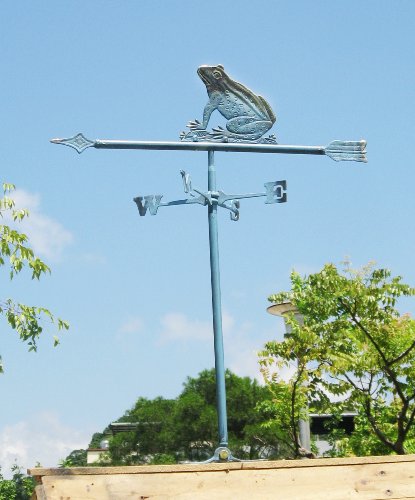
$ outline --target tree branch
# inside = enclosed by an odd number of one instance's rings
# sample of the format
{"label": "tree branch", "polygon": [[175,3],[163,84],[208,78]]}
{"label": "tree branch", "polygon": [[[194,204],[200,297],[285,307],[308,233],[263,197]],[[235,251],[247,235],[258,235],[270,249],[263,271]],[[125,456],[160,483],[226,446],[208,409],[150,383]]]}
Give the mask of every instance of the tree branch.
{"label": "tree branch", "polygon": [[290,417],[293,434],[295,446],[295,453],[298,457],[300,454],[301,443],[299,441],[297,426],[295,418],[295,406],[297,390],[298,385],[302,374],[304,370],[304,366],[298,368],[298,374],[296,379],[293,385],[293,390],[291,396],[291,415]]}
{"label": "tree branch", "polygon": [[397,420],[398,434],[396,442],[400,447],[401,448],[403,448],[403,444],[405,439],[405,437],[408,431],[408,428],[404,426],[404,422],[408,408],[410,402],[406,400],[403,404],[401,409],[398,414]]}
{"label": "tree branch", "polygon": [[412,426],[414,422],[415,418],[415,406],[414,406],[409,417],[407,424],[404,431],[405,433],[405,437]]}
{"label": "tree branch", "polygon": [[402,402],[408,401],[405,395],[402,390],[401,385],[396,375],[390,368],[390,364],[381,348],[374,338],[369,332],[367,328],[365,328],[353,312],[351,311],[349,306],[340,298],[339,300],[342,305],[346,311],[350,314],[353,321],[357,325],[370,341],[381,358],[384,364],[384,369],[386,373],[389,377],[396,391]]}
{"label": "tree branch", "polygon": [[386,438],[386,437],[378,427],[376,422],[372,414],[371,409],[371,401],[372,400],[368,399],[364,402],[364,407],[365,413],[372,428],[376,435],[383,444],[390,448],[394,451],[396,451],[395,446],[395,444]]}
{"label": "tree branch", "polygon": [[405,351],[396,358],[392,360],[389,362],[389,366],[396,363],[400,361],[410,353],[415,347],[415,340]]}

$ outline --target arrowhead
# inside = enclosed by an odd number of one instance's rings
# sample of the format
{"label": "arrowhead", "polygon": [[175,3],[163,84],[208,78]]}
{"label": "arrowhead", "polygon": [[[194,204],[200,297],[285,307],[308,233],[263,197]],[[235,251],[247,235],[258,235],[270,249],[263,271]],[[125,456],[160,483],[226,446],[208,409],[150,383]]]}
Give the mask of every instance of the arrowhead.
{"label": "arrowhead", "polygon": [[57,138],[50,140],[50,142],[56,144],[60,144],[74,148],[79,154],[83,152],[86,149],[95,145],[95,141],[92,141],[86,138],[82,133],[79,133],[74,136],[70,138],[63,139]]}

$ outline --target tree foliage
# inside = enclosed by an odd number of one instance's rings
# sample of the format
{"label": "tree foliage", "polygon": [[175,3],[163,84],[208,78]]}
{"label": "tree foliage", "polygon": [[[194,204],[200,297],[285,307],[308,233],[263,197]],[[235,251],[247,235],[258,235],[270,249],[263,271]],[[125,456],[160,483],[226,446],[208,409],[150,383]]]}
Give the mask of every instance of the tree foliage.
{"label": "tree foliage", "polygon": [[65,459],[60,462],[60,467],[83,467],[87,466],[87,451],[83,449],[76,449],[71,452]]}
{"label": "tree foliage", "polygon": [[[415,321],[407,314],[401,315],[397,308],[398,298],[415,295],[415,289],[402,282],[401,276],[393,277],[387,269],[375,269],[370,265],[359,271],[352,270],[348,264],[342,273],[333,264],[328,264],[318,273],[303,278],[294,271],[291,276],[291,291],[272,295],[269,300],[275,303],[291,301],[304,317],[304,324],[298,323],[293,315],[286,318],[291,330],[282,342],[272,341],[267,343],[260,359],[264,376],[274,396],[267,408],[271,415],[267,425],[276,425],[277,418],[284,421],[286,437],[296,453],[300,446],[297,431],[299,418],[306,418],[305,408],[338,415],[343,411],[357,410],[356,430],[353,436],[348,438],[337,433],[338,453],[363,455],[396,453],[401,454],[414,450],[415,388]],[[284,371],[290,374],[287,381],[281,376]],[[284,408],[290,411],[284,418]]]}
{"label": "tree foliage", "polygon": [[11,469],[13,474],[11,479],[4,479],[0,468],[0,500],[30,500],[35,487],[35,482],[34,478],[24,475],[18,465],[13,465]]}
{"label": "tree foliage", "polygon": [[[9,195],[14,189],[14,185],[4,183],[3,188],[3,195],[0,199],[0,214],[2,221],[9,224],[0,224],[0,265],[8,269],[10,281],[25,268],[29,270],[32,279],[39,279],[42,275],[50,273],[50,269],[34,252],[29,243],[27,236],[13,227],[29,215],[27,209],[16,209],[14,201]],[[16,331],[20,339],[28,345],[30,351],[37,351],[37,341],[43,329],[42,323],[45,318],[57,324],[58,330],[69,329],[68,323],[60,318],[55,318],[47,308],[36,306],[30,306],[17,302],[10,298],[2,298],[0,302],[0,311],[12,329]],[[0,356],[0,373],[4,371]],[[60,342],[55,335],[54,340],[55,346]]]}
{"label": "tree foliage", "polygon": [[[139,398],[133,408],[129,410],[118,421],[136,423],[134,431],[118,433],[109,439],[109,452],[103,463],[107,465],[127,465],[147,463],[176,463],[180,461],[201,461],[211,457],[218,445],[218,431],[216,407],[216,391],[214,370],[204,370],[196,378],[188,377],[182,392],[176,399],[167,399],[160,397],[153,399]],[[240,377],[226,370],[229,446],[236,457],[254,459],[260,457],[276,458],[280,452],[280,444],[270,430],[260,426],[264,420],[262,413],[255,410],[257,405],[269,398],[268,389],[248,377]],[[104,435],[95,434],[96,441]]]}

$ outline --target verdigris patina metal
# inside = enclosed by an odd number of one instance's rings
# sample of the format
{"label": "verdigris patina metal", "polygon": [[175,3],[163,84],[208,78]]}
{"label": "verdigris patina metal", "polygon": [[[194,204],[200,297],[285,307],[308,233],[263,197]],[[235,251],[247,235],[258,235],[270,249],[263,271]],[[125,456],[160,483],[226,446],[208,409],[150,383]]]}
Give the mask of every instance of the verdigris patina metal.
{"label": "verdigris patina metal", "polygon": [[[242,142],[277,143],[274,135],[261,139],[264,134],[272,127],[276,120],[276,116],[267,101],[261,96],[256,94],[245,86],[229,77],[225,71],[223,65],[211,66],[202,65],[198,68],[197,72],[205,85],[208,94],[209,100],[204,109],[202,123],[198,120],[190,121],[187,125],[191,132],[181,134],[181,140],[186,141]],[[225,131],[222,127],[213,128],[211,132],[206,130],[213,110],[218,110],[227,120]]]}
{"label": "verdigris patina metal", "polygon": [[184,188],[184,192],[191,196],[186,199],[178,200],[167,202],[161,202],[163,195],[152,195],[140,196],[133,198],[139,211],[140,216],[145,216],[148,210],[151,215],[157,215],[159,207],[166,206],[174,206],[188,204],[199,204],[204,206],[215,204],[219,207],[229,210],[231,220],[238,221],[240,213],[239,212],[240,204],[239,200],[244,199],[258,197],[266,197],[265,204],[283,203],[287,201],[287,197],[286,190],[287,184],[285,180],[282,181],[268,182],[264,184],[266,191],[259,193],[233,194],[227,194],[222,191],[210,191],[204,192],[192,187],[191,179],[189,174],[182,169],[180,172],[182,176]]}
{"label": "verdigris patina metal", "polygon": [[[219,444],[209,461],[237,461],[228,447],[228,438],[224,356],[223,344],[217,213],[218,207],[230,210],[231,220],[239,220],[240,199],[265,196],[267,204],[283,203],[287,200],[285,180],[265,183],[265,192],[245,194],[227,194],[217,189],[214,151],[263,153],[325,155],[336,161],[351,161],[366,162],[366,141],[333,141],[326,146],[277,145],[274,134],[264,138],[263,135],[271,129],[276,119],[273,111],[265,99],[233,80],[226,74],[222,65],[199,67],[198,73],[206,86],[209,97],[209,101],[204,109],[202,121],[194,120],[188,124],[190,131],[181,133],[181,141],[171,142],[119,140],[88,140],[81,132],[70,138],[62,139],[52,139],[51,142],[72,147],[79,153],[90,147],[98,149],[131,149],[208,151],[207,192],[193,188],[189,174],[181,170],[185,193],[189,194],[189,198],[162,203],[162,195],[137,196],[133,199],[142,217],[149,211],[151,215],[156,215],[160,206],[199,204],[208,208],[208,217],[212,306]],[[220,127],[206,131],[213,110],[217,110],[227,119],[226,130]]]}
{"label": "verdigris patina metal", "polygon": [[68,146],[74,149],[80,154],[86,149],[92,147],[96,149],[132,149],[157,150],[208,151],[287,154],[310,155],[325,155],[336,161],[350,161],[367,162],[366,155],[366,140],[354,141],[341,141],[337,140],[333,141],[326,146],[308,146],[271,144],[241,143],[197,142],[151,141],[117,140],[98,139],[94,140],[87,139],[81,132],[72,137],[63,139],[62,138],[50,139],[52,143]]}

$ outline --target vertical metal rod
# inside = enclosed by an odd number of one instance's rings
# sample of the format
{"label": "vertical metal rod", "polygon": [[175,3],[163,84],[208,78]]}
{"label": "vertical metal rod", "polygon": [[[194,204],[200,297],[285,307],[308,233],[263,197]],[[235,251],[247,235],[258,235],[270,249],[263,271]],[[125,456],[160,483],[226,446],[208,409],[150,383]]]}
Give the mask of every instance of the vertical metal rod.
{"label": "vertical metal rod", "polygon": [[[208,208],[209,236],[210,259],[213,322],[215,362],[216,386],[216,391],[218,418],[219,440],[219,446],[228,447],[228,441],[227,416],[224,357],[222,323],[219,257],[218,234],[217,215],[217,203],[212,203]],[[208,150],[208,192],[216,191],[216,171],[214,163],[214,151]]]}
{"label": "vertical metal rod", "polygon": [[[303,448],[309,452],[311,451],[311,446],[310,425],[310,421],[308,420],[299,419],[299,438],[302,449]],[[297,367],[300,363],[300,359],[297,359]],[[308,415],[308,405],[306,408],[307,412],[307,417]]]}
{"label": "vertical metal rod", "polygon": [[300,441],[302,448],[303,448],[309,452],[311,451],[310,427],[310,422],[305,420],[300,419],[299,422],[299,429]]}

